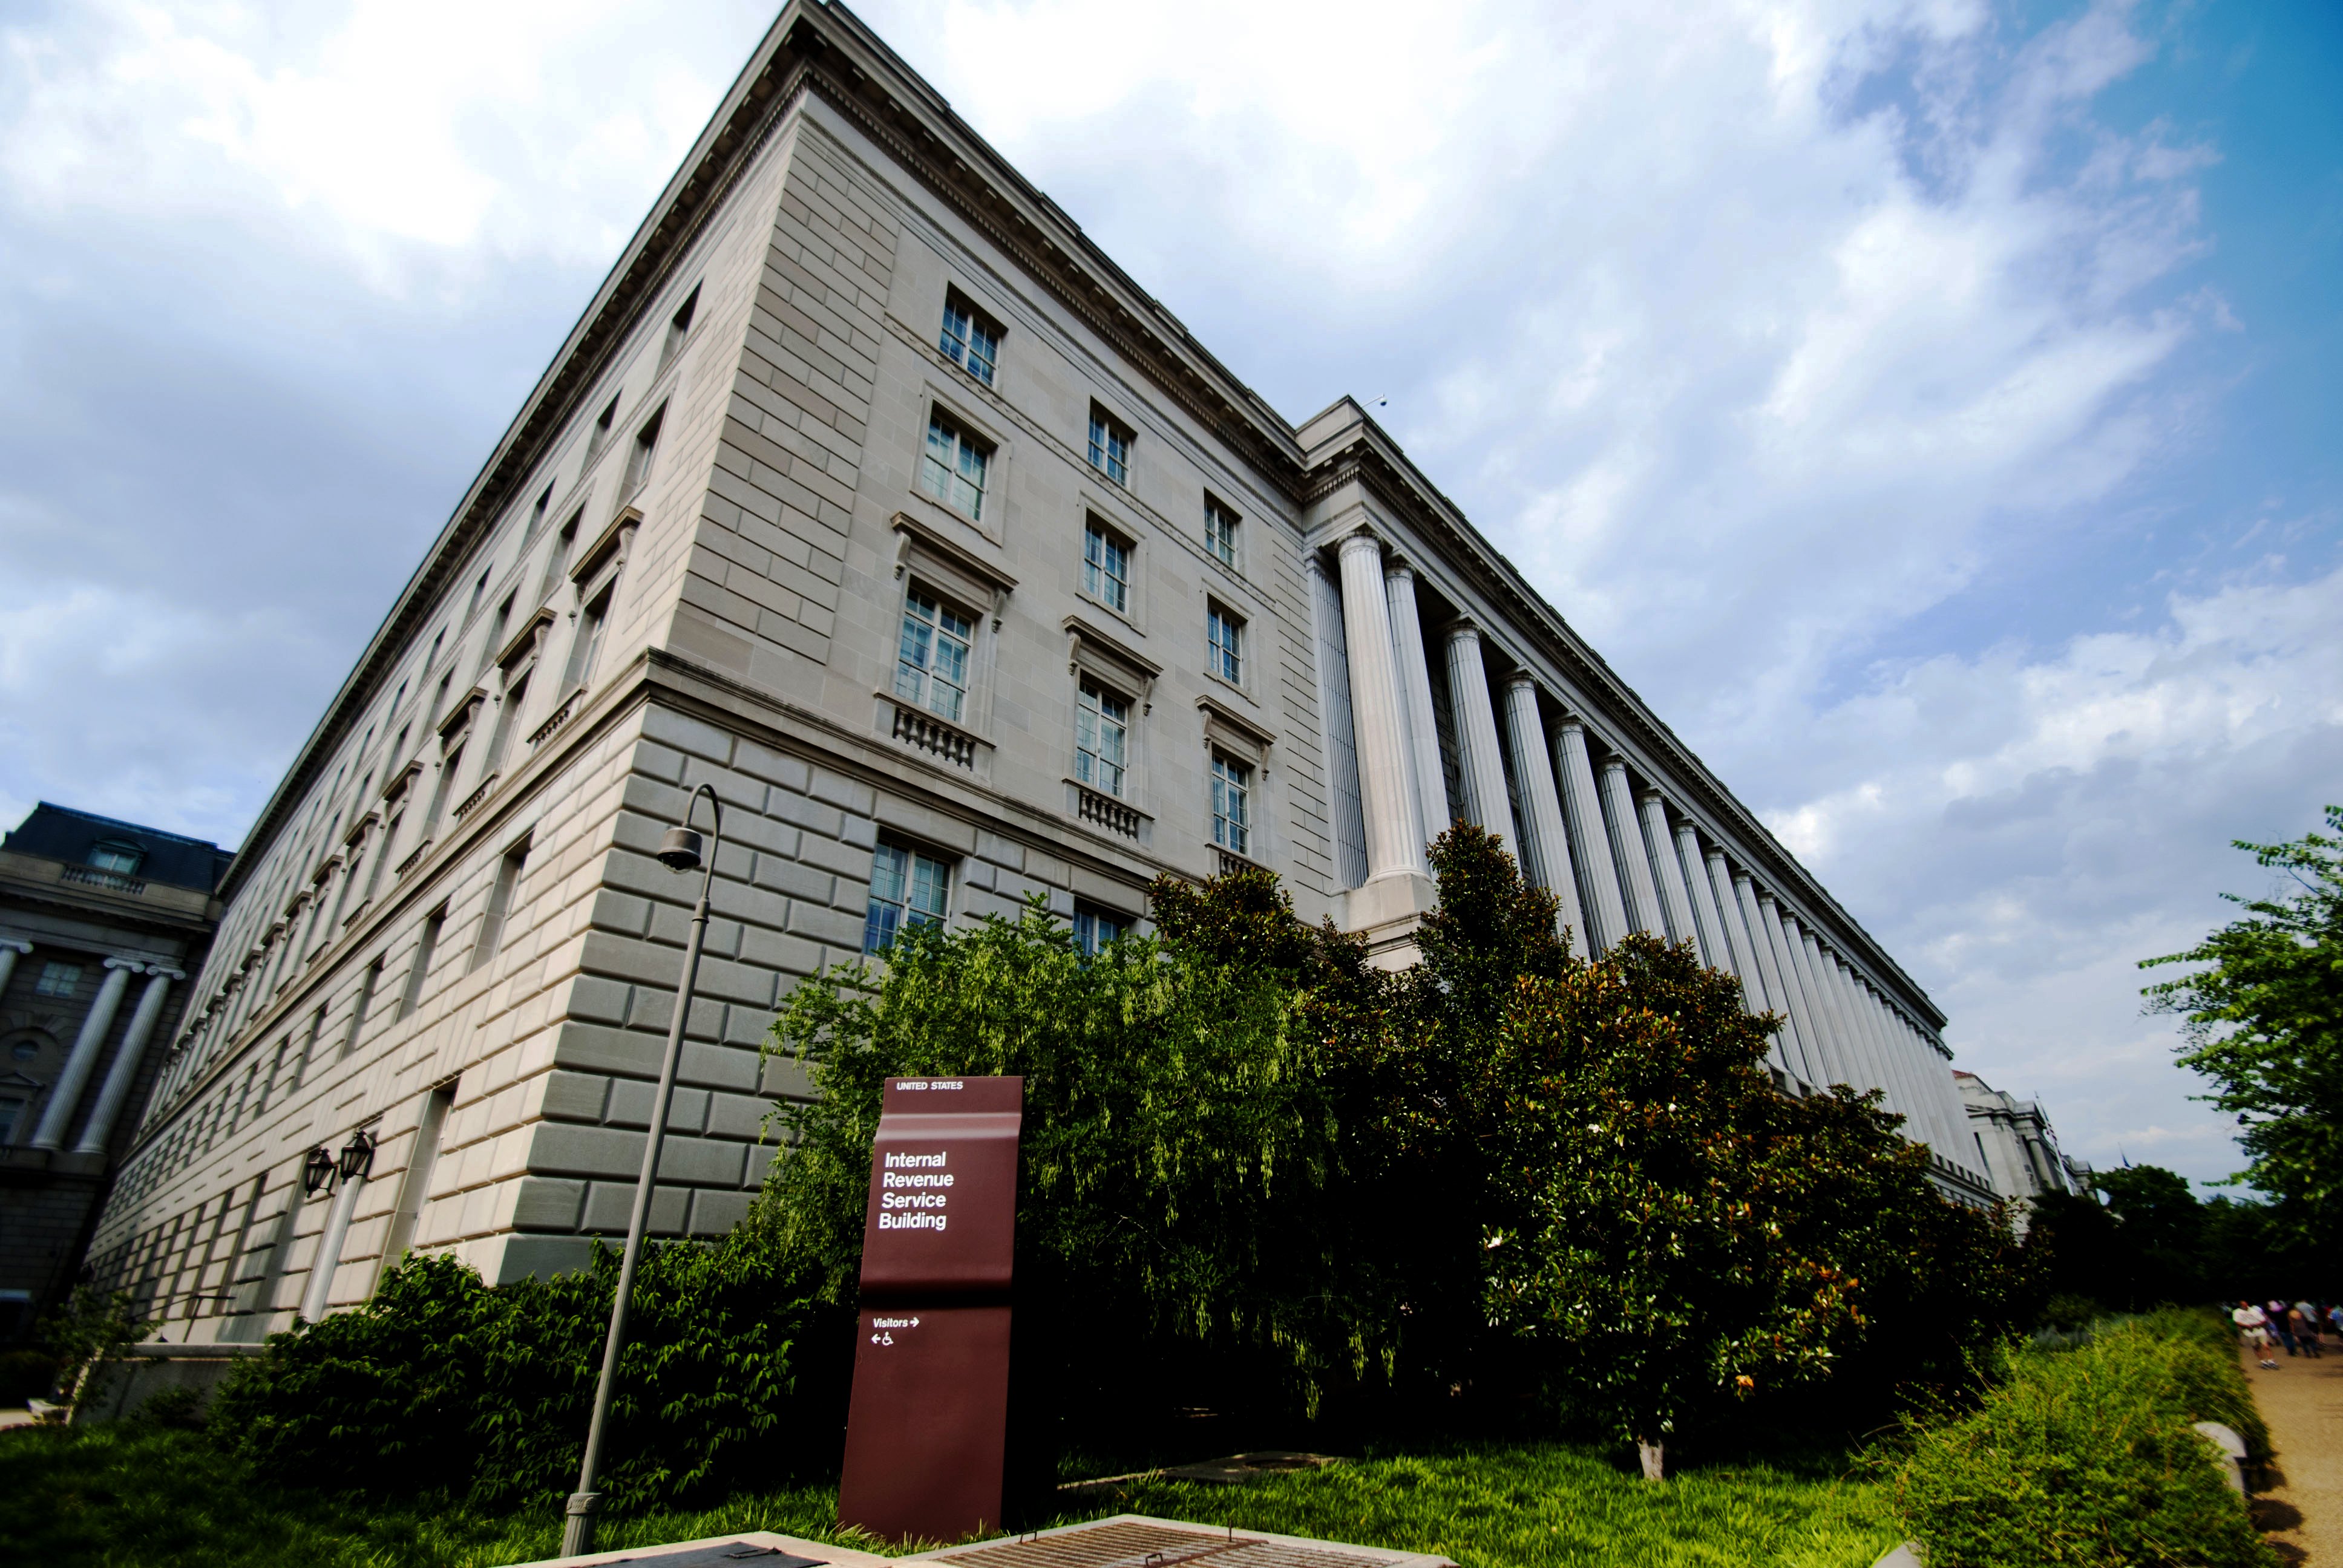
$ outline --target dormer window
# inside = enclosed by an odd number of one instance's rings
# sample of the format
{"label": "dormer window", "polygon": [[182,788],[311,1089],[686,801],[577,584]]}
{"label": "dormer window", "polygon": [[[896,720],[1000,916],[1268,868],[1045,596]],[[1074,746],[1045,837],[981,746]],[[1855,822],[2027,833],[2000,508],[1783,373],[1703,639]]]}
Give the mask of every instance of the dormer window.
{"label": "dormer window", "polygon": [[136,846],[118,842],[101,842],[93,846],[87,853],[86,863],[95,869],[120,876],[134,876],[143,862],[143,851]]}

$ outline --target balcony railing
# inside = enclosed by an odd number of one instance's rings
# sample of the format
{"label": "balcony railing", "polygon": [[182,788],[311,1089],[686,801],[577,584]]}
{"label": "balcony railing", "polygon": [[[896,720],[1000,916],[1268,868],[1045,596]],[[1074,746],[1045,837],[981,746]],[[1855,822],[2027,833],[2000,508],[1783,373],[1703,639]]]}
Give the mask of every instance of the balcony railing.
{"label": "balcony railing", "polygon": [[64,882],[81,884],[131,895],[143,895],[147,886],[143,879],[86,866],[67,866],[61,870],[59,879]]}
{"label": "balcony railing", "polygon": [[582,694],[582,689],[569,694],[537,729],[528,736],[528,743],[534,747],[556,731],[571,715]]}
{"label": "balcony railing", "polygon": [[1136,839],[1139,836],[1141,816],[1136,809],[1111,797],[1084,786],[1077,785],[1079,819],[1118,835]]}
{"label": "balcony railing", "polygon": [[954,766],[973,770],[978,742],[972,736],[920,709],[899,703],[895,708],[891,739],[916,748]]}

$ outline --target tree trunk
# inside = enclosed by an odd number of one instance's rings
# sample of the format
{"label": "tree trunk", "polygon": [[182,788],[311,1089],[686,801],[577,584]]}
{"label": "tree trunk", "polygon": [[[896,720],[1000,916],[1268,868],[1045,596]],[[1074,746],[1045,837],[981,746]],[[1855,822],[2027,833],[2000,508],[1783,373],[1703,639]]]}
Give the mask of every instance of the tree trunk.
{"label": "tree trunk", "polygon": [[1664,1479],[1664,1443],[1638,1440],[1637,1445],[1643,1477],[1647,1482],[1658,1483]]}

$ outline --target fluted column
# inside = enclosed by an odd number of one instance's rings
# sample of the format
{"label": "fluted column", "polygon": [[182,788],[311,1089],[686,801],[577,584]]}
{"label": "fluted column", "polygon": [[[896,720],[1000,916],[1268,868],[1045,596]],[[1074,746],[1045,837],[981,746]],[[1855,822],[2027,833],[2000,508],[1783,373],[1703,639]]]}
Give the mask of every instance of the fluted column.
{"label": "fluted column", "polygon": [[0,939],[0,994],[4,994],[12,976],[18,956],[32,952],[32,942],[17,939]]}
{"label": "fluted column", "polygon": [[1744,992],[1753,1012],[1767,1010],[1770,1004],[1738,907],[1734,880],[1726,858],[1720,849],[1709,849],[1703,859],[1710,897],[1709,907],[1716,912],[1720,943],[1725,950],[1730,967],[1742,981]]}
{"label": "fluted column", "polygon": [[1889,1036],[1885,1005],[1868,980],[1858,980],[1859,1015],[1879,1059],[1887,1106],[1906,1119],[1906,1136],[1919,1139],[1923,1126],[1913,1101],[1908,1076],[1902,1070],[1899,1047]]}
{"label": "fluted column", "polygon": [[1708,869],[1695,829],[1689,822],[1679,822],[1675,829],[1675,849],[1700,934],[1700,948],[1704,964],[1734,974],[1738,972],[1723,930],[1721,917],[1709,882]]}
{"label": "fluted column", "polygon": [[112,1126],[133,1087],[148,1040],[160,1014],[171,983],[185,977],[181,971],[154,966],[148,970],[148,978],[127,1030],[75,1151],[76,1154],[104,1154]]}
{"label": "fluted column", "polygon": [[1644,849],[1624,762],[1614,757],[1605,760],[1601,771],[1603,796],[1611,831],[1613,848],[1628,902],[1627,917],[1635,930],[1664,935],[1664,931],[1648,857]]}
{"label": "fluted column", "polygon": [[1947,1056],[1932,1035],[1913,1024],[1913,1031],[1921,1053],[1920,1060],[1927,1075],[1926,1086],[1937,1121],[1946,1129],[1946,1142],[1940,1146],[1948,1160],[1974,1170],[1977,1162],[1975,1149],[1966,1137],[1966,1119],[1953,1084],[1951,1065]]}
{"label": "fluted column", "polygon": [[1871,1061],[1875,1086],[1882,1090],[1887,1109],[1901,1111],[1901,1095],[1887,1065],[1884,1040],[1878,1029],[1875,1007],[1867,980],[1842,958],[1840,967],[1842,982],[1847,997],[1850,1014]]}
{"label": "fluted column", "polygon": [[1781,979],[1783,996],[1796,1024],[1799,1075],[1809,1086],[1826,1082],[1817,1027],[1791,958],[1785,933],[1782,926],[1778,906],[1769,890],[1756,891],[1759,923],[1753,935],[1762,952],[1772,956],[1775,964],[1768,973],[1769,982],[1776,973]]}
{"label": "fluted column", "polygon": [[1592,906],[1585,910],[1595,929],[1589,932],[1589,944],[1595,952],[1604,952],[1629,931],[1619,880],[1599,801],[1584,726],[1576,718],[1564,716],[1556,739],[1557,769],[1569,848]]}
{"label": "fluted column", "polygon": [[1697,955],[1701,951],[1700,934],[1661,793],[1652,789],[1639,798],[1644,830],[1652,860],[1658,869],[1660,900],[1671,940],[1692,943]]}
{"label": "fluted column", "polygon": [[1401,697],[1379,539],[1360,532],[1342,540],[1339,553],[1354,735],[1367,842],[1369,880],[1426,871],[1422,842],[1416,834],[1409,777],[1411,769],[1401,708]]}
{"label": "fluted column", "polygon": [[1756,971],[1761,977],[1768,1009],[1784,1020],[1777,1036],[1778,1065],[1799,1077],[1805,1076],[1804,1063],[1805,1051],[1798,1027],[1797,1010],[1792,1006],[1785,980],[1778,967],[1775,950],[1768,939],[1767,929],[1754,880],[1747,872],[1736,870],[1731,873],[1736,903],[1745,930]]}
{"label": "fluted column", "polygon": [[1808,1001],[1809,1010],[1815,1020],[1824,1085],[1845,1082],[1852,1085],[1856,1076],[1850,1064],[1845,1036],[1845,1032],[1833,999],[1823,989],[1817,965],[1813,960],[1813,937],[1794,916],[1786,911],[1781,914],[1790,957]]}
{"label": "fluted column", "polygon": [[131,960],[110,957],[104,961],[107,972],[52,1093],[31,1146],[38,1150],[60,1150],[83,1091],[96,1066],[131,974],[144,967]]}
{"label": "fluted column", "polygon": [[1819,950],[1825,983],[1831,990],[1850,1036],[1852,1052],[1859,1067],[1861,1078],[1855,1087],[1863,1091],[1882,1088],[1881,1071],[1868,1034],[1863,1027],[1858,1004],[1845,959],[1835,950],[1825,947]]}
{"label": "fluted column", "polygon": [[1433,698],[1413,571],[1405,563],[1394,561],[1385,570],[1387,608],[1392,625],[1403,719],[1406,727],[1413,793],[1418,808],[1420,840],[1428,842],[1448,828],[1450,817]]}
{"label": "fluted column", "polygon": [[1490,697],[1479,632],[1470,622],[1459,622],[1450,628],[1445,640],[1448,680],[1455,725],[1465,813],[1471,821],[1503,839],[1509,850],[1519,853],[1520,844],[1508,797],[1496,721]]}
{"label": "fluted column", "polygon": [[1936,1125],[1935,1107],[1926,1093],[1923,1068],[1918,1057],[1916,1040],[1906,1028],[1899,1008],[1883,998],[1879,1004],[1879,1022],[1889,1049],[1891,1061],[1902,1085],[1909,1136],[1942,1152],[1942,1130]]}
{"label": "fluted column", "polygon": [[1507,742],[1523,807],[1522,855],[1524,875],[1558,896],[1560,920],[1568,927],[1573,951],[1583,960],[1592,956],[1569,855],[1559,796],[1554,779],[1534,679],[1524,672],[1509,678],[1505,690],[1505,727]]}

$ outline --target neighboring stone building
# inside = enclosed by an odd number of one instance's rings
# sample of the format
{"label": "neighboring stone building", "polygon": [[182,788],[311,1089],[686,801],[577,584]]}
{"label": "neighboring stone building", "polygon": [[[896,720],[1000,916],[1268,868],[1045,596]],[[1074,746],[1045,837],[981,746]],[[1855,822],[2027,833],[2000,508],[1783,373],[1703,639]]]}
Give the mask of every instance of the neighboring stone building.
{"label": "neighboring stone building", "polygon": [[702,780],[726,803],[712,927],[653,1224],[662,1233],[719,1233],[742,1216],[774,1151],[760,1131],[772,1095],[803,1089],[795,1070],[759,1071],[757,1046],[787,989],[910,921],[1011,912],[1039,893],[1091,942],[1144,919],[1151,879],[1259,863],[1281,874],[1305,919],[1331,915],[1400,963],[1433,894],[1422,846],[1453,814],[1491,825],[1561,897],[1583,949],[1643,928],[1690,940],[1786,1017],[1775,1067],[1785,1088],[1844,1079],[1885,1089],[1953,1191],[1985,1199],[1929,1000],[1349,398],[1294,427],[1234,377],[842,7],[789,5],[572,332],[317,725],[226,877],[224,929],[96,1247],[105,1276],[154,1295],[229,1302],[197,1334],[242,1337],[364,1297],[407,1247],[454,1249],[494,1280],[575,1265],[625,1221],[693,891],[649,855]]}
{"label": "neighboring stone building", "polygon": [[230,858],[215,844],[43,803],[0,842],[0,1344],[23,1337],[35,1316],[70,1286],[117,1160],[132,1140],[163,1050],[150,1048],[175,1036],[186,991],[179,983],[205,957],[218,910],[210,895]]}
{"label": "neighboring stone building", "polygon": [[2060,1150],[2049,1120],[2037,1101],[2026,1101],[1991,1087],[1973,1073],[1956,1069],[1952,1075],[1966,1113],[1967,1130],[1975,1144],[1975,1161],[1983,1166],[1996,1196],[2020,1205],[2043,1192],[2087,1193],[2090,1190],[2090,1167],[2067,1158]]}

